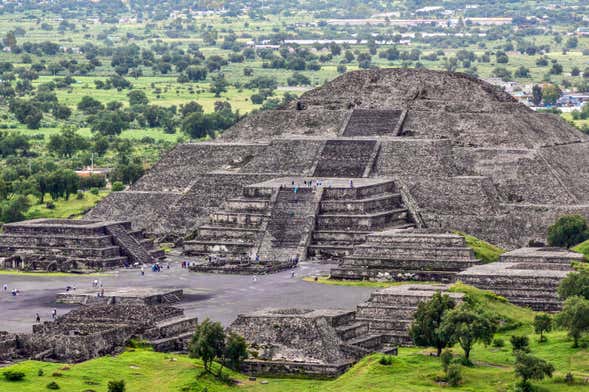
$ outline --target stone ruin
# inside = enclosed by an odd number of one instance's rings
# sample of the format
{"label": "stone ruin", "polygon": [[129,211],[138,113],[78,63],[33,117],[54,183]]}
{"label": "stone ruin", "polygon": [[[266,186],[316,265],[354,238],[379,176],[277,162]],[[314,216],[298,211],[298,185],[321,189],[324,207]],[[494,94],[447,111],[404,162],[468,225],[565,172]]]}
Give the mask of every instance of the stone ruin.
{"label": "stone ruin", "polygon": [[[524,246],[531,240],[543,240],[548,226],[563,214],[580,214],[589,218],[589,138],[556,115],[534,112],[508,94],[485,82],[465,75],[421,69],[375,69],[350,72],[300,96],[300,100],[276,110],[261,111],[250,115],[226,131],[214,142],[180,144],[167,154],[127,191],[112,193],[87,214],[89,219],[112,220],[130,219],[134,227],[164,236],[191,237],[203,244],[209,242],[213,255],[230,257],[237,249],[266,249],[269,238],[258,231],[275,224],[279,234],[286,190],[273,187],[272,193],[253,194],[250,187],[283,178],[296,178],[299,185],[310,178],[315,180],[338,179],[345,183],[365,179],[383,184],[380,192],[353,195],[343,204],[330,204],[330,192],[303,194],[297,206],[305,216],[312,216],[314,206],[317,227],[302,232],[309,240],[301,259],[345,255],[356,245],[364,242],[366,233],[393,228],[404,216],[416,227],[446,231],[459,230],[510,249]],[[364,226],[362,222],[379,218],[384,217],[376,227]],[[295,239],[295,234],[284,230],[285,242]],[[235,238],[247,232],[242,246]],[[283,240],[270,235],[270,242]]]}
{"label": "stone ruin", "polygon": [[122,351],[131,338],[144,340],[157,351],[184,351],[195,329],[197,319],[193,317],[185,317],[182,309],[164,305],[121,305],[101,305],[83,306],[59,317],[55,320],[33,325],[33,334],[16,334],[0,333],[0,360],[14,360],[30,358],[40,360],[47,360],[67,362],[79,362],[105,355],[110,355]]}
{"label": "stone ruin", "polygon": [[459,273],[456,278],[466,284],[492,291],[504,297],[514,304],[531,308],[537,311],[555,312],[561,309],[562,303],[557,294],[557,289],[560,282],[567,274],[573,271],[572,262],[582,262],[586,260],[582,254],[559,248],[545,247],[541,248],[522,248],[503,254],[498,262],[477,266]]}
{"label": "stone ruin", "polygon": [[135,264],[151,263],[156,260],[164,257],[163,251],[155,247],[153,239],[147,238],[142,230],[133,230],[129,221],[120,221],[62,220],[56,219],[37,219],[23,222],[4,224],[0,240],[0,268],[33,271],[86,272],[123,267]]}
{"label": "stone ruin", "polygon": [[[448,286],[417,284],[398,286],[379,290],[371,294],[369,300],[357,306],[356,311],[295,309],[267,309],[240,315],[230,326],[230,330],[243,336],[257,355],[245,361],[243,370],[249,374],[258,375],[291,375],[302,374],[323,377],[333,377],[342,373],[363,357],[371,353],[377,352],[396,354],[396,347],[400,345],[411,345],[411,340],[407,331],[419,303],[429,299],[436,291],[446,291]],[[447,293],[460,302],[463,296],[461,293]]]}
{"label": "stone ruin", "polygon": [[94,304],[125,304],[130,305],[135,304],[144,305],[171,304],[181,302],[184,297],[183,290],[179,289],[170,289],[143,287],[120,287],[116,288],[102,288],[82,289],[70,290],[56,294],[56,303],[89,305]]}

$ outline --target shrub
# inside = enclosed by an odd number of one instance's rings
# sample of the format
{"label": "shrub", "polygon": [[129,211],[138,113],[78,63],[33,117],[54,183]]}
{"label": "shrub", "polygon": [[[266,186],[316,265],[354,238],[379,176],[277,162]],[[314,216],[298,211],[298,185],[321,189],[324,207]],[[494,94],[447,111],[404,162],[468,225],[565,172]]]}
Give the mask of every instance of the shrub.
{"label": "shrub", "polygon": [[94,195],[98,195],[99,193],[99,189],[94,187],[90,189],[90,193]]}
{"label": "shrub", "polygon": [[8,381],[19,381],[23,380],[25,376],[25,372],[10,370],[8,370],[3,372],[3,374],[4,378]]}
{"label": "shrub", "polygon": [[570,372],[569,372],[565,375],[564,380],[564,382],[569,385],[571,385],[575,382],[573,374]]}
{"label": "shrub", "polygon": [[379,360],[379,364],[387,366],[392,365],[393,360],[392,356],[388,355],[382,355]]}
{"label": "shrub", "polygon": [[83,200],[84,198],[84,193],[82,191],[78,191],[76,195],[76,199],[79,200]]}
{"label": "shrub", "polygon": [[499,338],[495,338],[492,343],[493,347],[495,347],[500,348],[505,346],[505,341],[503,339]]}
{"label": "shrub", "polygon": [[457,364],[452,364],[448,367],[447,374],[447,381],[450,386],[455,387],[459,385],[462,381],[461,367]]}
{"label": "shrub", "polygon": [[114,181],[112,185],[112,191],[114,192],[123,191],[124,189],[124,184],[120,181]]}
{"label": "shrub", "polygon": [[61,377],[64,375],[60,372],[55,372],[51,374],[53,375],[51,376],[56,377]]}
{"label": "shrub", "polygon": [[51,201],[50,201],[48,202],[47,202],[45,206],[46,206],[46,208],[51,210],[56,208],[55,203]]}
{"label": "shrub", "polygon": [[44,373],[43,369],[39,369],[37,373],[38,376],[40,377],[44,375]]}
{"label": "shrub", "polygon": [[125,392],[126,388],[125,387],[125,381],[123,380],[119,380],[117,381],[109,381],[108,384],[108,392]]}
{"label": "shrub", "polygon": [[448,350],[444,350],[441,354],[440,356],[440,360],[444,371],[446,374],[448,371],[448,369],[451,364],[453,360],[453,356],[452,352]]}
{"label": "shrub", "polygon": [[552,225],[548,228],[548,243],[552,246],[559,246],[568,248],[589,239],[589,230],[585,218],[579,215],[566,215],[561,217]]}
{"label": "shrub", "polygon": [[527,336],[511,336],[510,341],[512,348],[513,352],[520,351],[528,353],[530,351],[529,344],[529,340]]}
{"label": "shrub", "polygon": [[54,381],[53,381],[46,385],[46,387],[47,389],[56,390],[60,389],[60,386]]}

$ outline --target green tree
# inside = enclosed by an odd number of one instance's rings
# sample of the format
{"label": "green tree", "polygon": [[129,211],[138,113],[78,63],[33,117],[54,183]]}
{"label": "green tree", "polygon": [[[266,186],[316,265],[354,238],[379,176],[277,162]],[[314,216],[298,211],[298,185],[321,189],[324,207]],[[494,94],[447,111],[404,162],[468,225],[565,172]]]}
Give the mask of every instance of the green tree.
{"label": "green tree", "polygon": [[147,105],[149,102],[149,98],[148,100],[147,96],[144,91],[138,90],[132,90],[127,94],[129,101],[129,105],[132,106],[143,105]]}
{"label": "green tree", "polygon": [[459,307],[449,311],[444,316],[440,328],[440,333],[445,336],[448,336],[451,343],[458,343],[462,348],[464,352],[466,362],[470,362],[470,355],[472,348],[475,343],[480,342],[487,344],[491,343],[494,334],[496,330],[496,325],[493,319],[480,309],[476,309],[465,303]]}
{"label": "green tree", "polygon": [[579,296],[572,296],[565,301],[561,312],[557,314],[555,321],[557,325],[568,330],[569,335],[574,339],[573,347],[577,348],[579,345],[579,339],[581,338],[582,334],[589,331],[589,300]]}
{"label": "green tree", "polygon": [[447,294],[443,294],[436,292],[430,300],[419,303],[417,310],[415,314],[415,318],[409,330],[409,333],[415,345],[420,346],[431,346],[436,348],[439,357],[443,349],[448,346],[450,342],[450,336],[444,334],[440,328],[444,315],[450,310],[455,308],[456,304],[454,300]]}
{"label": "green tree", "polygon": [[97,100],[89,96],[83,96],[79,103],[77,105],[77,109],[87,114],[95,114],[104,109],[104,105]]}
{"label": "green tree", "polygon": [[543,99],[545,104],[554,105],[560,97],[562,93],[562,92],[559,87],[553,84],[548,84],[542,89]]}
{"label": "green tree", "polygon": [[220,323],[211,321],[207,318],[201,323],[197,325],[196,330],[189,345],[189,355],[193,358],[197,358],[202,359],[205,371],[211,373],[211,366],[214,360],[222,357],[225,351],[225,333]]}
{"label": "green tree", "polygon": [[88,148],[89,144],[87,140],[76,132],[75,128],[71,126],[67,126],[61,129],[60,133],[51,135],[47,147],[50,152],[53,152],[63,157],[69,158],[77,152]]}
{"label": "green tree", "polygon": [[554,371],[554,366],[546,361],[542,359],[520,351],[516,353],[515,372],[517,377],[521,378],[521,382],[519,384],[520,390],[527,392],[533,390],[529,380],[543,380],[546,376],[551,377]]}
{"label": "green tree", "polygon": [[548,339],[543,334],[552,330],[552,318],[549,314],[541,313],[535,316],[534,323],[534,327],[535,333],[540,335],[539,342],[544,342]]}
{"label": "green tree", "polygon": [[245,340],[243,337],[233,333],[229,333],[227,337],[226,345],[224,355],[224,360],[228,366],[235,370],[239,370],[244,360],[248,358],[247,345]]}
{"label": "green tree", "polygon": [[548,229],[548,243],[552,246],[559,246],[568,248],[589,239],[589,230],[587,226],[587,223],[584,217],[579,215],[566,215],[561,217],[552,225]]}
{"label": "green tree", "polygon": [[514,353],[518,351],[522,351],[527,353],[530,351],[529,344],[529,339],[527,336],[521,335],[523,336],[518,336],[512,335],[510,339],[510,342],[512,346],[512,350]]}
{"label": "green tree", "polygon": [[0,205],[1,213],[1,220],[6,223],[13,222],[21,221],[25,219],[24,213],[30,208],[30,203],[27,197],[23,195],[19,195],[4,202]]}
{"label": "green tree", "polygon": [[534,85],[532,89],[532,101],[534,105],[535,106],[539,106],[541,103],[543,98],[542,93],[542,88],[538,85]]}
{"label": "green tree", "polygon": [[215,97],[220,97],[222,93],[227,91],[228,82],[226,80],[223,73],[218,73],[218,74],[212,77],[212,81],[210,87],[210,92],[214,93]]}
{"label": "green tree", "polygon": [[560,297],[564,300],[570,297],[576,296],[580,296],[584,298],[589,300],[589,272],[581,271],[577,272],[572,272],[567,275],[560,283],[558,289],[558,293]]}
{"label": "green tree", "polygon": [[119,110],[113,111],[104,111],[100,112],[90,120],[91,126],[91,130],[94,132],[98,132],[104,135],[114,136],[120,134],[121,132],[129,127],[128,117],[123,112]]}
{"label": "green tree", "polygon": [[205,137],[211,132],[212,128],[210,117],[199,112],[195,112],[185,117],[181,124],[181,128],[184,133],[188,134],[191,138],[195,139],[199,139]]}
{"label": "green tree", "polygon": [[126,388],[124,380],[119,380],[117,381],[109,381],[108,384],[108,392],[125,392]]}

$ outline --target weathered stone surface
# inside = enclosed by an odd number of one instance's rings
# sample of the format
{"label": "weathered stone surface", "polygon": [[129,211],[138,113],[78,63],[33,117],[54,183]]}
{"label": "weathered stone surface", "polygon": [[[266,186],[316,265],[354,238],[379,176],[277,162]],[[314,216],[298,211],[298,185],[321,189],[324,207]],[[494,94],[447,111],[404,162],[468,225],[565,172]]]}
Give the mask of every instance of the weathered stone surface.
{"label": "weathered stone surface", "polygon": [[351,72],[302,95],[300,100],[278,110],[255,113],[229,129],[215,142],[185,144],[177,147],[168,154],[128,191],[112,194],[87,215],[93,218],[131,220],[134,226],[156,233],[181,235],[195,231],[224,200],[240,196],[243,186],[283,176],[340,176],[348,178],[388,178],[395,181],[412,218],[418,226],[444,230],[461,230],[509,248],[517,248],[533,240],[542,240],[555,217],[567,213],[578,213],[589,217],[589,139],[557,116],[537,113],[518,103],[509,95],[482,81],[464,75],[428,70],[380,69]]}
{"label": "weathered stone surface", "polygon": [[4,225],[4,231],[0,236],[0,256],[6,257],[0,263],[0,268],[11,269],[57,271],[88,271],[115,268],[137,264],[150,263],[164,256],[163,252],[155,248],[152,240],[145,237],[142,231],[132,231],[130,222],[75,220],[38,219],[29,221]]}

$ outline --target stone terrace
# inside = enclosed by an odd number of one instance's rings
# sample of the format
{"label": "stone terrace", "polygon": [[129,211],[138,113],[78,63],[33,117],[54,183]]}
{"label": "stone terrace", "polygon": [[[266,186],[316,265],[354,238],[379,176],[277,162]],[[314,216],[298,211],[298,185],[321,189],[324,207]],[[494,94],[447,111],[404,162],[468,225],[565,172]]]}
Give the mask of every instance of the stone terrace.
{"label": "stone terrace", "polygon": [[149,263],[164,256],[163,251],[155,248],[153,240],[145,237],[142,231],[132,231],[130,222],[102,222],[83,220],[38,219],[24,222],[14,223],[4,225],[4,231],[0,236],[0,256],[8,257],[0,267],[12,269],[56,271],[89,271],[121,267],[137,263]]}
{"label": "stone terrace", "polygon": [[508,299],[512,303],[522,306],[526,306],[538,311],[558,311],[562,305],[557,293],[557,288],[560,282],[572,270],[571,261],[584,261],[583,255],[562,249],[554,248],[522,248],[503,254],[499,262],[476,266],[458,274],[456,278],[467,284],[483,289],[489,290]]}
{"label": "stone terrace", "polygon": [[408,230],[390,230],[378,233],[369,234],[366,238],[366,243],[356,246],[351,255],[345,257],[341,266],[331,270],[331,277],[337,279],[401,281],[407,280],[449,282],[453,282],[457,273],[479,263],[471,249],[467,247],[464,238],[458,235],[446,233],[438,233],[427,230]]}

